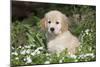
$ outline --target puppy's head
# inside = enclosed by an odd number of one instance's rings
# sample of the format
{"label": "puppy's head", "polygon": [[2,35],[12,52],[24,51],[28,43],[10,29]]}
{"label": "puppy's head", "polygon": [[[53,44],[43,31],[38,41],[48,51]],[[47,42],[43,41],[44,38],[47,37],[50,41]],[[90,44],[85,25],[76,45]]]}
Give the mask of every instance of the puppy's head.
{"label": "puppy's head", "polygon": [[51,34],[56,34],[57,35],[62,33],[68,30],[68,20],[66,16],[60,12],[56,10],[52,11],[51,11],[45,14],[44,18],[41,20],[41,26],[42,30],[47,31]]}

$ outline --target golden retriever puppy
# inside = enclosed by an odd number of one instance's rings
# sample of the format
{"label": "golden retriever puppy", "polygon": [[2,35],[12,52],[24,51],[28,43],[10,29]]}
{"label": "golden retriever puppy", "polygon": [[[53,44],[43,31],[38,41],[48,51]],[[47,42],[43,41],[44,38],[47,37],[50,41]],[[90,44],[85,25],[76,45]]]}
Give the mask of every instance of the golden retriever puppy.
{"label": "golden retriever puppy", "polygon": [[59,11],[55,10],[54,10],[52,11],[51,11],[45,14],[44,18],[42,19],[41,19],[40,23],[41,21],[41,25],[42,31],[43,29],[46,33],[44,34],[46,34],[47,42],[47,47],[49,52],[54,53],[59,53],[63,51],[63,50],[67,48],[68,53],[70,54],[74,54],[78,51],[76,51],[77,47],[79,47],[80,43],[78,39],[79,38],[77,38],[71,34],[71,33],[68,29],[68,24],[69,22],[67,17]]}

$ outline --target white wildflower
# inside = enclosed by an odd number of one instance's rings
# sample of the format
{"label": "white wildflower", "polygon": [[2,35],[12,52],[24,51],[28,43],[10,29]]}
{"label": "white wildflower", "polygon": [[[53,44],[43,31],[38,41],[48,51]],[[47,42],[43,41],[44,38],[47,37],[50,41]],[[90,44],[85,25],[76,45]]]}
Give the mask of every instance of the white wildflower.
{"label": "white wildflower", "polygon": [[41,49],[43,49],[43,47],[39,47],[33,52],[37,52]]}
{"label": "white wildflower", "polygon": [[50,64],[50,61],[45,61],[44,64]]}
{"label": "white wildflower", "polygon": [[78,57],[80,58],[84,58],[88,56],[91,56],[93,59],[95,57],[93,53],[90,53],[86,54],[82,54]]}
{"label": "white wildflower", "polygon": [[17,51],[16,53],[15,51],[15,55],[18,55]]}
{"label": "white wildflower", "polygon": [[50,56],[50,54],[48,53],[46,53],[46,56]]}
{"label": "white wildflower", "polygon": [[26,50],[24,50],[20,52],[20,54],[25,55]]}
{"label": "white wildflower", "polygon": [[14,47],[10,47],[13,49],[14,49]]}
{"label": "white wildflower", "polygon": [[62,63],[63,61],[64,60],[59,60],[59,63]]}
{"label": "white wildflower", "polygon": [[78,57],[75,55],[70,55],[70,57],[75,59],[76,58]]}
{"label": "white wildflower", "polygon": [[24,48],[26,47],[21,47],[22,50],[26,49]]}
{"label": "white wildflower", "polygon": [[77,58],[76,60],[75,58],[75,62],[78,62]]}
{"label": "white wildflower", "polygon": [[59,60],[59,63],[62,63],[64,59],[64,58],[63,56],[61,60]]}
{"label": "white wildflower", "polygon": [[41,47],[37,48],[37,50],[42,50],[43,48],[44,47]]}
{"label": "white wildflower", "polygon": [[30,47],[35,47],[37,45],[31,44],[30,43]]}
{"label": "white wildflower", "polygon": [[19,48],[22,48],[20,45]]}
{"label": "white wildflower", "polygon": [[93,53],[89,53],[84,56],[89,56],[94,57],[94,54]]}
{"label": "white wildflower", "polygon": [[82,33],[80,36],[81,43],[83,43],[83,39],[85,35],[85,33]]}
{"label": "white wildflower", "polygon": [[30,57],[31,56],[27,57],[27,63],[31,63],[32,61]]}
{"label": "white wildflower", "polygon": [[90,30],[88,28],[87,30],[86,28],[85,32],[88,36]]}
{"label": "white wildflower", "polygon": [[17,56],[18,54],[16,51],[11,53],[15,55]]}
{"label": "white wildflower", "polygon": [[26,46],[23,47],[27,48],[27,44]]}
{"label": "white wildflower", "polygon": [[37,52],[32,52],[31,54],[33,57],[36,53]]}
{"label": "white wildflower", "polygon": [[26,61],[28,59],[25,58],[22,60]]}
{"label": "white wildflower", "polygon": [[40,51],[37,51],[37,54],[40,54]]}
{"label": "white wildflower", "polygon": [[14,59],[18,60],[20,58],[17,57]]}
{"label": "white wildflower", "polygon": [[28,54],[32,51],[29,49],[25,52]]}
{"label": "white wildflower", "polygon": [[31,46],[30,45],[26,45],[25,48],[30,48]]}
{"label": "white wildflower", "polygon": [[38,47],[35,51],[30,54],[33,55],[33,56],[37,54],[40,54],[40,51],[38,50],[43,49],[43,47]]}
{"label": "white wildflower", "polygon": [[35,54],[40,54],[40,51],[35,50],[35,51],[30,54],[33,56],[37,55]]}

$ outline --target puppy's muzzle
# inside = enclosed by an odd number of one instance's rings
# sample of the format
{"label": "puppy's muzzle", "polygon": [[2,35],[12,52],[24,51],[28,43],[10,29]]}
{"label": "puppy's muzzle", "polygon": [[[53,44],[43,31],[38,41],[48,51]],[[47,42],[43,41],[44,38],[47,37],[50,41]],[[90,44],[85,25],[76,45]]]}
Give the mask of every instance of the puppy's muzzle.
{"label": "puppy's muzzle", "polygon": [[54,32],[54,28],[52,26],[50,29],[51,32]]}

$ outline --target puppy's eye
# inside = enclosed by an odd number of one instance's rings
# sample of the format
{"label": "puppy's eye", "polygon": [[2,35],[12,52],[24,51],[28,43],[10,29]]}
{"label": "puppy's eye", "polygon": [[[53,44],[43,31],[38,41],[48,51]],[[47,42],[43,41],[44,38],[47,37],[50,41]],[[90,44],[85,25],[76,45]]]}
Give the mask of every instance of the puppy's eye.
{"label": "puppy's eye", "polygon": [[52,21],[48,21],[49,25],[51,22]]}
{"label": "puppy's eye", "polygon": [[59,24],[59,22],[56,22],[56,24]]}

